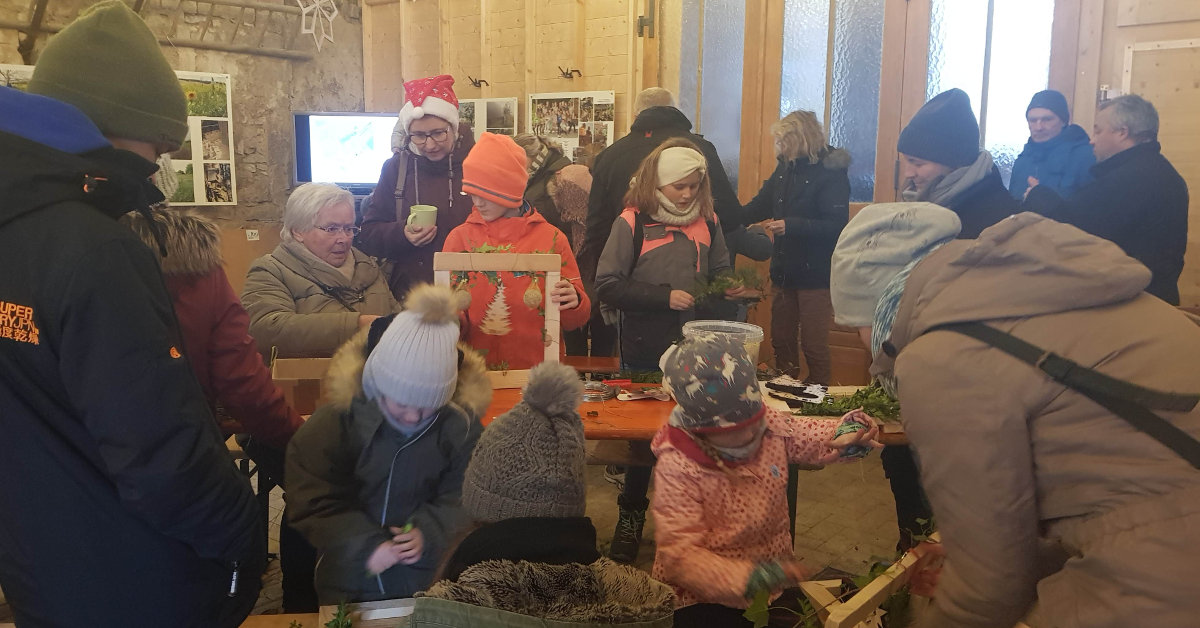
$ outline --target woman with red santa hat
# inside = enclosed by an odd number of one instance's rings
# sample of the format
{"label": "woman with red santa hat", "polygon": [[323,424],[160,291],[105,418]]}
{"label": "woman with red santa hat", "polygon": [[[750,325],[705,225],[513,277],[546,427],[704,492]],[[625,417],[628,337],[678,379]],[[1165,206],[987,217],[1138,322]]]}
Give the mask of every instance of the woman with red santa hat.
{"label": "woman with red santa hat", "polygon": [[[402,300],[412,284],[433,281],[432,261],[434,252],[440,251],[449,232],[464,221],[472,208],[472,199],[462,194],[462,162],[475,144],[471,126],[459,123],[458,100],[453,90],[454,79],[447,74],[404,82],[405,101],[392,137],[393,156],[384,163],[376,189],[362,204],[362,230],[356,242],[359,249],[368,254],[390,261],[389,285],[395,297]],[[429,205],[437,208],[435,224],[408,224],[412,205]]]}

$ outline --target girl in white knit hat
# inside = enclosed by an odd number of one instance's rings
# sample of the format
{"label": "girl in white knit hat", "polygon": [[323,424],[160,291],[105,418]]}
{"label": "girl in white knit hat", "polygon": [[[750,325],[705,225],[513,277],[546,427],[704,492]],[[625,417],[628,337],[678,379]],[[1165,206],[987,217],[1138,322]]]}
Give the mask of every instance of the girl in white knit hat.
{"label": "girl in white knit hat", "polygon": [[400,314],[378,320],[335,354],[326,382],[331,403],[319,409],[294,436],[288,448],[286,473],[291,524],[315,546],[320,556],[314,580],[321,605],[407,597],[428,586],[447,546],[467,522],[460,504],[463,475],[481,428],[478,418],[490,402],[491,387],[481,358],[470,350],[458,348],[460,296],[447,287],[420,285],[411,291]]}

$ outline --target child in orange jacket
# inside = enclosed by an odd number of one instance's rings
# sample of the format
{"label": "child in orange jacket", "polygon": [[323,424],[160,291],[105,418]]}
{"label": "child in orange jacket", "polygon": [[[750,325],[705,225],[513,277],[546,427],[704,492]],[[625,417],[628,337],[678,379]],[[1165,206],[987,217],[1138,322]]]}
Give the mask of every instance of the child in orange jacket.
{"label": "child in orange jacket", "polygon": [[788,463],[822,464],[861,457],[878,444],[873,440],[879,430],[875,420],[860,411],[849,412],[841,420],[797,417],[765,407],[752,363],[742,344],[711,333],[684,340],[662,356],[663,382],[679,404],[651,444],[657,458],[653,504],[657,549],[652,577],[673,587],[678,600],[674,626],[750,626],[741,613],[760,591],[775,596],[808,576],[806,571],[796,560],[788,528],[787,489]]}
{"label": "child in orange jacket", "polygon": [[591,309],[568,238],[561,231],[550,224],[522,197],[528,177],[525,151],[507,136],[484,132],[463,164],[463,192],[471,196],[474,206],[465,222],[452,230],[445,240],[444,252],[559,253],[562,263],[562,279],[554,286],[546,287],[544,278],[534,273],[486,272],[459,273],[455,282],[471,292],[471,301],[465,333],[467,343],[483,353],[490,369],[527,369],[542,361],[544,354],[544,290],[549,289],[552,303],[559,308],[562,331],[583,327],[589,318]]}

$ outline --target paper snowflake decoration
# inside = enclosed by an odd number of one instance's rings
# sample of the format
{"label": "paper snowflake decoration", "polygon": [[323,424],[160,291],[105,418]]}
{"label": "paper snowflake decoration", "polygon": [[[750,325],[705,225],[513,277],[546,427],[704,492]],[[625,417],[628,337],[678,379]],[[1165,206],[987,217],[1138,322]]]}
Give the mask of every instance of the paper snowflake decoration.
{"label": "paper snowflake decoration", "polygon": [[321,50],[324,40],[334,42],[333,31],[333,20],[339,13],[335,0],[296,0],[301,10],[301,34],[312,34],[319,52]]}

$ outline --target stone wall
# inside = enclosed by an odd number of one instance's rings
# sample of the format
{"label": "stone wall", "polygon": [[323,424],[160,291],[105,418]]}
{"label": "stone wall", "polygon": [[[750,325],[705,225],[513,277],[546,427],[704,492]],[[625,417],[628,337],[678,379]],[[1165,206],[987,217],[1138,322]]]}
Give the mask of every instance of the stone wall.
{"label": "stone wall", "polygon": [[[166,46],[162,47],[173,69],[230,74],[232,83],[233,127],[238,202],[236,206],[208,207],[199,210],[229,227],[271,228],[261,221],[278,222],[293,184],[293,150],[292,111],[363,111],[362,31],[358,0],[338,0],[340,14],[334,21],[334,42],[326,41],[319,52],[310,35],[298,35],[299,16],[276,14],[268,20],[267,13],[189,1],[183,3],[184,12],[178,12],[178,0],[147,0],[142,14],[156,35],[198,41],[204,31],[204,41],[227,41],[236,27],[238,45],[259,46],[287,48],[313,55],[308,61]],[[91,0],[49,0],[44,25],[61,28],[71,21]],[[0,63],[22,63],[15,31],[0,28]],[[28,22],[33,1],[0,0],[0,15],[9,20]],[[40,37],[34,54],[46,43],[46,35]]]}

